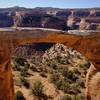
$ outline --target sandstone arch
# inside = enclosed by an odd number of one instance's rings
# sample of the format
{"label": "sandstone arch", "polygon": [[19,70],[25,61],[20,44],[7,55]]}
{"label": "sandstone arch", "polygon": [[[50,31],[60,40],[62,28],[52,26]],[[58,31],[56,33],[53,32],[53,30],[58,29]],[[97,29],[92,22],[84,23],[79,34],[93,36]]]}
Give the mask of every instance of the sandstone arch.
{"label": "sandstone arch", "polygon": [[[84,55],[89,59],[91,60],[94,65],[95,66],[91,66],[87,75],[87,100],[100,100],[100,96],[99,98],[100,92],[99,92],[97,91],[99,90],[100,91],[100,87],[99,86],[97,90],[93,91],[93,90],[92,86],[93,86],[95,81],[94,80],[96,76],[96,75],[100,77],[100,34],[98,33],[92,33],[89,35],[85,36],[77,35],[67,34],[67,32],[64,32],[56,30],[37,29],[36,29],[23,29],[17,28],[19,29],[1,29],[0,32],[0,99],[3,100],[14,100],[14,95],[13,82],[12,78],[11,67],[10,63],[11,55],[12,51],[19,45],[21,45],[34,42],[51,42],[55,43],[57,42],[62,43],[70,47],[72,47],[83,54]],[[96,80],[97,84],[99,84],[99,79]],[[97,88],[96,86],[94,88]],[[92,97],[96,96],[95,97],[95,98]],[[63,33],[65,34],[60,34]],[[96,94],[97,93],[97,96]]]}

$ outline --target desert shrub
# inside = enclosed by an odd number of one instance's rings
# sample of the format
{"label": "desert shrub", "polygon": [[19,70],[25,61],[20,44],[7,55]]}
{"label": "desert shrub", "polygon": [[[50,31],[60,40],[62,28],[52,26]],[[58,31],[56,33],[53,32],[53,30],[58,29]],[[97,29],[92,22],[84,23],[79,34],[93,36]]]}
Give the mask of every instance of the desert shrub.
{"label": "desert shrub", "polygon": [[44,77],[48,77],[47,76],[45,72],[40,72],[40,76]]}
{"label": "desert shrub", "polygon": [[27,62],[24,58],[18,57],[17,58],[16,56],[15,61],[18,65],[23,66],[25,65],[25,62]]}
{"label": "desert shrub", "polygon": [[60,63],[62,58],[60,55],[57,55],[55,59],[58,63]]}
{"label": "desert shrub", "polygon": [[36,59],[36,57],[34,55],[31,59],[31,63],[34,63]]}
{"label": "desert shrub", "polygon": [[64,65],[69,64],[70,64],[70,60],[67,58],[62,58],[59,63]]}
{"label": "desert shrub", "polygon": [[35,65],[33,65],[29,68],[34,72],[37,72],[37,69]]}
{"label": "desert shrub", "polygon": [[54,81],[54,83],[57,88],[57,89],[61,90],[65,93],[69,93],[70,89],[70,85],[68,81],[65,79],[56,79],[56,81]]}
{"label": "desert shrub", "polygon": [[16,71],[20,71],[21,70],[20,66],[15,63],[14,64],[13,70]]}
{"label": "desert shrub", "polygon": [[24,67],[24,68],[29,69],[30,68],[30,64],[26,63]]}
{"label": "desert shrub", "polygon": [[67,77],[68,71],[68,67],[63,67],[61,71],[62,75],[65,77]]}
{"label": "desert shrub", "polygon": [[25,67],[21,69],[21,76],[22,76],[26,77],[28,72],[29,66],[29,64],[27,64],[24,66]]}
{"label": "desert shrub", "polygon": [[57,89],[61,90],[65,93],[70,94],[77,94],[81,92],[80,89],[80,85],[76,83],[71,83],[71,81],[70,80],[66,78],[67,79],[60,79],[53,77],[52,76],[52,80],[55,85],[56,85]]}
{"label": "desert shrub", "polygon": [[84,64],[80,64],[80,68],[83,68],[81,69],[86,70],[90,67],[91,63],[88,61],[87,60]]}
{"label": "desert shrub", "polygon": [[62,80],[62,83],[60,89],[65,93],[69,93],[70,89],[70,85],[69,82],[65,81],[67,80]]}
{"label": "desert shrub", "polygon": [[69,93],[72,94],[77,94],[81,92],[80,87],[77,83],[74,83],[70,85],[70,89]]}
{"label": "desert shrub", "polygon": [[61,96],[60,96],[58,100],[72,100],[72,99],[71,95],[66,94]]}
{"label": "desert shrub", "polygon": [[28,81],[28,80],[23,77],[20,78],[21,80],[22,85],[26,87],[27,88],[31,87],[30,86],[29,82]]}
{"label": "desert shrub", "polygon": [[23,97],[23,93],[21,91],[17,91],[15,96],[15,100],[26,100],[24,96]]}
{"label": "desert shrub", "polygon": [[76,82],[78,84],[83,88],[85,88],[85,80],[81,79],[77,79]]}
{"label": "desert shrub", "polygon": [[52,74],[53,74],[53,70],[54,71],[52,68],[48,68],[47,71],[47,73]]}
{"label": "desert shrub", "polygon": [[43,87],[44,87],[42,83],[39,81],[35,81],[37,82],[33,83],[32,90],[33,95],[38,96],[42,96],[43,94]]}
{"label": "desert shrub", "polygon": [[59,79],[59,74],[57,73],[52,73],[49,77],[49,81],[55,84]]}
{"label": "desert shrub", "polygon": [[[54,83],[57,88],[57,89],[62,90],[64,93],[67,93],[67,94],[77,94],[77,93],[80,93],[80,87],[79,87],[79,84],[75,84],[75,83],[73,83],[73,80],[74,82],[76,81],[76,79],[78,79],[78,77],[76,76],[76,74],[74,73],[74,71],[71,70],[71,71],[66,70],[65,72],[67,72],[65,73],[67,77],[63,77],[61,79],[60,74],[57,73],[54,73],[50,75],[50,78],[49,78],[50,82]],[[66,73],[67,73],[67,74]],[[72,83],[73,83],[73,84]]]}
{"label": "desert shrub", "polygon": [[62,84],[62,80],[57,80],[55,84],[59,90],[61,90]]}
{"label": "desert shrub", "polygon": [[56,68],[57,70],[58,65],[57,67],[57,63],[56,60],[52,60],[54,59],[51,60],[47,62],[47,66],[55,70]]}
{"label": "desert shrub", "polygon": [[73,100],[85,100],[85,96],[81,94],[77,94],[79,95],[74,95],[73,98]]}
{"label": "desert shrub", "polygon": [[72,70],[76,73],[74,74],[81,75],[81,73],[79,69],[77,68],[76,68]]}
{"label": "desert shrub", "polygon": [[14,85],[19,86],[23,85],[21,83],[21,81],[19,77],[18,79],[14,77]]}
{"label": "desert shrub", "polygon": [[80,64],[79,67],[84,71],[84,75],[88,74],[87,73],[87,71],[91,64],[89,61],[87,61],[83,64]]}
{"label": "desert shrub", "polygon": [[21,74],[20,72],[21,76],[26,77],[27,76],[27,72],[28,70],[24,68],[25,69],[21,69]]}
{"label": "desert shrub", "polygon": [[75,80],[78,79],[77,73],[76,75],[75,72],[73,70],[69,70],[71,71],[68,71],[67,78],[73,81],[77,81]]}
{"label": "desert shrub", "polygon": [[65,65],[67,64],[71,64],[70,63],[68,59],[68,57],[62,57],[59,55],[58,55],[52,60],[55,61],[57,63]]}
{"label": "desert shrub", "polygon": [[55,63],[50,66],[55,70],[58,68],[57,63],[56,65]]}
{"label": "desert shrub", "polygon": [[24,68],[22,67],[25,67],[29,68],[29,65],[27,61],[26,60],[26,59],[19,57],[15,57],[13,61],[14,65],[14,68],[12,69],[19,71],[20,71]]}

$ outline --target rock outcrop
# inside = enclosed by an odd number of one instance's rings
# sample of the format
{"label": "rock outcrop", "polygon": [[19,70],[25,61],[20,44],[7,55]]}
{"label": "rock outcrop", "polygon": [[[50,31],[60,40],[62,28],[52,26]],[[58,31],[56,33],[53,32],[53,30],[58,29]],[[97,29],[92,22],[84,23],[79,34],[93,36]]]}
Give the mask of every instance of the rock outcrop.
{"label": "rock outcrop", "polygon": [[90,16],[95,17],[96,15],[96,11],[95,10],[91,10],[90,13],[89,17]]}
{"label": "rock outcrop", "polygon": [[89,28],[89,23],[87,22],[86,21],[83,17],[80,22],[79,29],[81,30],[85,30],[89,29],[88,26]]}
{"label": "rock outcrop", "polygon": [[51,60],[49,59],[53,60],[51,59],[56,59],[57,56],[61,57],[63,59],[67,58],[66,59],[67,61],[68,57],[70,60],[72,55],[74,59],[75,55],[76,57],[80,57],[81,59],[82,55],[81,54],[71,48],[69,48],[66,46],[62,44],[58,43],[56,44],[44,53],[43,58],[43,62],[47,62],[44,60]]}
{"label": "rock outcrop", "polygon": [[74,15],[74,11],[72,11],[70,16],[69,16],[67,21],[67,25],[69,28],[69,29],[73,30],[77,28],[75,28],[76,26],[76,17]]}
{"label": "rock outcrop", "polygon": [[14,27],[22,26],[23,16],[24,18],[24,13],[22,12],[15,12],[15,16],[13,17],[14,23]]}

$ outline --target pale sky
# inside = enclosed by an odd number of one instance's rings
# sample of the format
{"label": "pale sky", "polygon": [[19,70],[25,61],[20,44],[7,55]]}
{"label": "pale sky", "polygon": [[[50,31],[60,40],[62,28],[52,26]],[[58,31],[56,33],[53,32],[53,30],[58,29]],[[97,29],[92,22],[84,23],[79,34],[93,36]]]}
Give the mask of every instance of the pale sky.
{"label": "pale sky", "polygon": [[63,8],[85,8],[96,7],[100,7],[100,0],[0,0],[0,8],[4,8],[9,7],[18,6],[30,8],[39,7],[48,7]]}

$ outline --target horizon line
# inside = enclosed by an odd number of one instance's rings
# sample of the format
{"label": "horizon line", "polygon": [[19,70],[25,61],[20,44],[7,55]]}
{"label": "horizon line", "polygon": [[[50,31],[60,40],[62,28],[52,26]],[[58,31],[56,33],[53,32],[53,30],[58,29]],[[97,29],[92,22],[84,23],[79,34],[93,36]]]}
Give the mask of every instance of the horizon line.
{"label": "horizon line", "polygon": [[32,9],[37,8],[50,8],[63,9],[82,9],[95,8],[100,8],[100,7],[96,6],[98,7],[67,7],[69,8],[65,7],[67,8],[63,7],[58,7],[46,6],[42,6],[38,7],[40,6],[35,7],[31,7],[19,6],[9,6],[7,7],[0,7],[0,9],[11,8],[17,7],[20,8]]}

